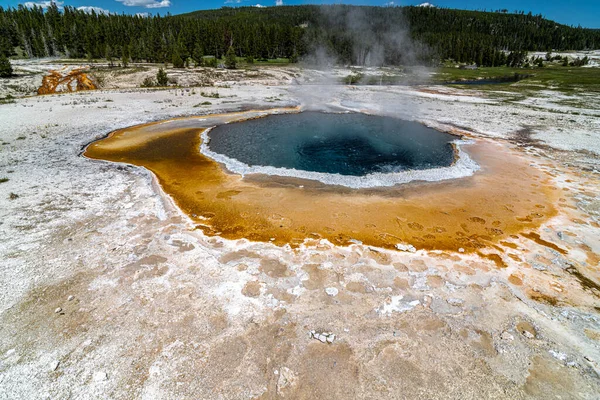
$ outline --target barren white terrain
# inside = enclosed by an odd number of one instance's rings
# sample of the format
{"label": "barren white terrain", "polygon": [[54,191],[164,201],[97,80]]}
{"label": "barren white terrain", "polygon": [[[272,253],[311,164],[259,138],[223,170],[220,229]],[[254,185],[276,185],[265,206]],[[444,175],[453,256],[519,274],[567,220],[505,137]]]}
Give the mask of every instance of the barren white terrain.
{"label": "barren white terrain", "polygon": [[[524,98],[511,92],[454,88],[446,86],[347,86],[324,83],[320,72],[290,67],[271,67],[249,72],[169,72],[183,88],[137,89],[143,77],[156,73],[153,66],[146,71],[105,77],[103,90],[40,96],[25,95],[0,106],[0,190],[0,399],[255,399],[288,398],[433,399],[529,398],[597,399],[600,386],[600,102],[597,94],[563,93],[546,86]],[[545,172],[560,195],[557,214],[540,226],[538,241],[516,236],[496,245],[502,252],[501,263],[476,253],[430,251],[392,251],[356,243],[342,248],[324,240],[308,239],[299,248],[203,235],[174,204],[148,170],[128,165],[92,160],[80,156],[85,146],[117,129],[177,117],[267,109],[278,107],[364,112],[415,120],[439,129],[465,131],[473,140],[493,140],[530,159],[531,167]],[[40,86],[41,75],[1,82],[2,94],[20,95],[11,85]],[[21,68],[50,69],[45,63],[29,63]],[[204,96],[218,91],[218,99]]]}

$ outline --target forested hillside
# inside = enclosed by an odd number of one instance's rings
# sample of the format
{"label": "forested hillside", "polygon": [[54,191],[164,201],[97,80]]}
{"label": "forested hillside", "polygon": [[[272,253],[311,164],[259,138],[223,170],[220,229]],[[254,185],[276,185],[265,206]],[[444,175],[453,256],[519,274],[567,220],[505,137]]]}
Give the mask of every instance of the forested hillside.
{"label": "forested hillside", "polygon": [[535,15],[467,11],[424,7],[396,7],[316,6],[307,5],[262,8],[248,7],[200,11],[184,15],[146,18],[140,16],[91,14],[68,7],[61,10],[52,5],[45,11],[40,8],[0,9],[0,53],[10,56],[20,53],[30,57],[60,56],[95,59],[114,58],[154,62],[170,62],[174,59],[200,59],[207,54],[221,58],[231,46],[238,56],[262,59],[284,57],[294,61],[299,58],[321,55],[341,63],[382,65],[389,64],[436,63],[445,59],[491,66],[515,63],[525,51],[600,49],[600,31],[564,26]]}

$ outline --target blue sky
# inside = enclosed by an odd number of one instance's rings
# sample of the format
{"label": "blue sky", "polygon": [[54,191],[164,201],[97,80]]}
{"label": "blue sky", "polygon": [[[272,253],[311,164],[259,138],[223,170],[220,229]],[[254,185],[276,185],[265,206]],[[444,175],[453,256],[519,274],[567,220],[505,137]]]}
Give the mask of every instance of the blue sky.
{"label": "blue sky", "polygon": [[[511,12],[517,10],[530,11],[536,14],[540,13],[546,17],[565,24],[595,28],[600,28],[600,0],[574,0],[570,1],[560,0],[447,0],[428,0],[435,5],[442,7],[479,10],[484,9],[488,10],[507,9]],[[112,12],[123,13],[165,13],[177,14],[202,9],[219,8],[223,6],[261,5],[266,6],[272,6],[279,2],[290,5],[301,4],[325,4],[338,3],[342,1],[326,0],[186,0],[61,0],[56,3],[77,7],[97,7]],[[17,0],[0,0],[0,5],[4,7],[27,3],[47,4],[50,0],[33,0],[29,1]],[[391,0],[343,0],[344,4],[377,5],[385,5]],[[426,0],[417,1],[395,0],[394,5],[416,5]]]}

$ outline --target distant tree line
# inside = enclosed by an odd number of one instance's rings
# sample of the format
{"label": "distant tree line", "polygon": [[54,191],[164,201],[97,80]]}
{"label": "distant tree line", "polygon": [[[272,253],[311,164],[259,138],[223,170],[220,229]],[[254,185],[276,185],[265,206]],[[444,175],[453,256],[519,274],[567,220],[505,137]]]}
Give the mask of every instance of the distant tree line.
{"label": "distant tree line", "polygon": [[246,7],[199,11],[177,16],[143,16],[88,13],[69,7],[59,8],[53,4],[44,10],[39,7],[0,8],[0,55],[13,56],[19,53],[28,57],[64,56],[74,58],[118,60],[125,66],[129,61],[142,62],[172,63],[177,67],[188,66],[191,60],[197,64],[212,63],[226,55],[228,66],[238,57],[245,57],[248,62],[264,59],[287,58],[293,61],[323,52],[339,63],[389,65],[420,63],[434,64],[446,59],[486,66],[506,65],[519,66],[524,64],[527,51],[579,50],[600,48],[600,31],[562,25],[538,16],[522,13],[464,11],[429,7],[362,7],[341,5],[327,6],[306,5],[261,8]]}

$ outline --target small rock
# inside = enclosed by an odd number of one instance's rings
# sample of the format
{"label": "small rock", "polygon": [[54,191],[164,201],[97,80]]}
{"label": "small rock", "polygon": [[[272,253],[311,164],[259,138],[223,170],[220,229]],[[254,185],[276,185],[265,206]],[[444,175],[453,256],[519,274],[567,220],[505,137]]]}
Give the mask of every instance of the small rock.
{"label": "small rock", "polygon": [[326,288],[325,291],[327,294],[328,295],[334,297],[339,293],[339,290],[337,288],[333,287],[328,287],[330,288]]}
{"label": "small rock", "polygon": [[533,339],[535,336],[530,332],[528,331],[524,331],[522,332],[523,336],[524,336],[529,339]]}
{"label": "small rock", "polygon": [[74,300],[76,298],[72,295],[69,295],[67,300],[70,301]]}
{"label": "small rock", "polygon": [[433,297],[426,295],[425,295],[423,299],[423,307],[427,308],[430,307],[433,301]]}
{"label": "small rock", "polygon": [[407,244],[409,245],[401,244],[396,244],[396,249],[402,251],[413,253],[417,252],[416,251],[416,249],[413,245]]}
{"label": "small rock", "polygon": [[453,306],[460,306],[464,304],[464,301],[461,299],[456,298],[452,298],[447,300],[447,303]]}
{"label": "small rock", "polygon": [[563,240],[563,234],[560,230],[558,233],[557,231],[557,237],[558,235],[559,239]]}
{"label": "small rock", "polygon": [[284,392],[288,387],[292,387],[296,386],[297,382],[296,374],[290,369],[286,367],[282,367],[279,376],[277,383],[277,392],[281,397],[285,396]]}
{"label": "small rock", "polygon": [[567,355],[564,353],[552,350],[549,350],[549,352],[552,356],[561,361],[565,361],[567,359]]}
{"label": "small rock", "polygon": [[514,340],[514,336],[508,332],[507,331],[503,331],[501,335],[501,339],[506,340],[512,341]]}
{"label": "small rock", "polygon": [[329,344],[333,343],[336,338],[336,335],[330,332],[317,333],[314,330],[309,332],[309,338],[315,339],[318,340],[323,343],[327,343]]}
{"label": "small rock", "polygon": [[465,251],[465,249],[463,248],[459,248],[458,251],[460,253],[464,253]]}
{"label": "small rock", "polygon": [[108,380],[108,376],[106,372],[102,371],[97,371],[96,373],[95,371],[93,378],[95,382],[100,382]]}
{"label": "small rock", "polygon": [[62,309],[63,308],[59,307],[55,309],[55,313],[57,313],[57,314],[62,312]]}
{"label": "small rock", "polygon": [[57,370],[60,363],[58,360],[56,360],[52,362],[50,366],[50,370],[52,371],[56,371]]}

